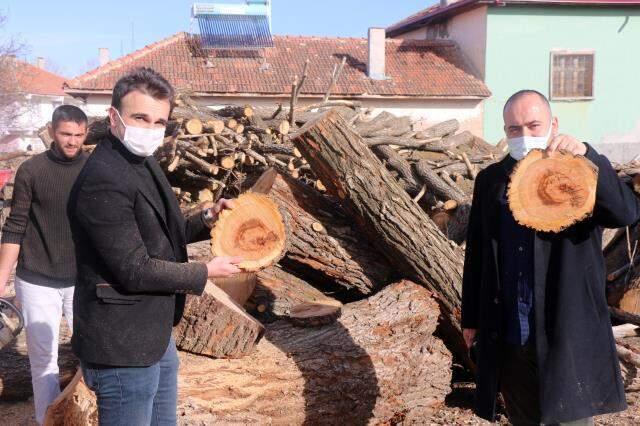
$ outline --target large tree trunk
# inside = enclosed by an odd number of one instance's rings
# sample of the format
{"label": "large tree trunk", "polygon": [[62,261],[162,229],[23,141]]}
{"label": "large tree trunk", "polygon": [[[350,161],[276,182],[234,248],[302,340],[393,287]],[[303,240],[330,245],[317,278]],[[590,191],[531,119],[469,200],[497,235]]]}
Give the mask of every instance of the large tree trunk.
{"label": "large tree trunk", "polygon": [[[218,424],[279,424],[294,425],[341,424],[358,425],[373,424],[420,423],[441,406],[450,390],[452,356],[441,341],[433,335],[438,321],[439,309],[429,291],[411,282],[404,281],[389,286],[368,299],[346,305],[342,317],[337,323],[313,329],[298,328],[285,321],[278,321],[270,325],[265,336],[254,353],[243,359],[213,359],[180,352],[181,365],[178,378],[179,404],[179,425]],[[80,426],[84,423],[68,423],[68,426]],[[92,412],[90,406],[83,411]]]}
{"label": "large tree trunk", "polygon": [[[287,252],[283,263],[285,267],[295,269],[298,274],[312,275],[316,282],[329,280],[349,290],[354,289],[360,293],[366,295],[390,282],[392,273],[389,265],[376,249],[369,244],[352,225],[339,206],[335,205],[315,190],[296,180],[279,174],[272,187],[269,196],[280,206],[280,210],[287,214],[290,233]],[[304,274],[309,270],[313,274]]]}
{"label": "large tree trunk", "polygon": [[264,327],[257,321],[249,315],[222,290],[209,281],[202,296],[188,296],[183,318],[179,325],[174,329],[174,335],[178,348],[187,351],[198,354],[222,358],[230,357],[235,358],[244,356],[252,351],[264,332]]}
{"label": "large tree trunk", "polygon": [[345,305],[342,317],[335,324],[313,329],[298,328],[283,320],[269,325],[265,337],[250,356],[240,360],[217,360],[181,353],[181,368],[179,378],[179,411],[190,424],[285,424],[289,425],[344,424],[353,425],[391,423],[404,420],[407,424],[423,422],[430,412],[442,404],[450,390],[451,370],[451,356],[441,341],[433,336],[438,320],[439,310],[429,291],[411,282],[405,281],[388,286],[376,295],[362,301]]}
{"label": "large tree trunk", "polygon": [[349,211],[361,229],[386,257],[408,277],[432,290],[440,301],[451,343],[455,345],[457,351],[464,357],[466,353],[460,329],[461,283],[463,264],[463,251],[445,237],[422,209],[417,206],[367,147],[359,135],[350,130],[346,122],[336,112],[330,111],[317,119],[306,124],[292,139],[329,191],[340,198],[344,207]]}

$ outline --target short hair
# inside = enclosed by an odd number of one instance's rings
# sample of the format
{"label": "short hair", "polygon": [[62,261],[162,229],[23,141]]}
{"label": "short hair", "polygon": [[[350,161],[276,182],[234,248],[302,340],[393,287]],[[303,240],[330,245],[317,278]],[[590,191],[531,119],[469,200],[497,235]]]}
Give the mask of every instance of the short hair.
{"label": "short hair", "polygon": [[538,91],[531,89],[525,89],[517,92],[510,96],[505,103],[503,109],[503,115],[509,105],[510,104],[518,100],[522,97],[526,95],[536,95],[546,104],[551,112],[551,106],[549,101],[546,96]]}
{"label": "short hair", "polygon": [[88,124],[88,119],[86,115],[79,107],[72,105],[61,105],[56,108],[53,112],[52,117],[52,126],[55,131],[59,123],[64,122],[74,122],[78,124]]}
{"label": "short hair", "polygon": [[122,98],[131,92],[136,90],[148,95],[158,100],[168,100],[172,107],[175,94],[175,92],[172,86],[163,76],[153,69],[146,67],[141,67],[133,70],[121,77],[116,83],[113,90],[111,106],[119,110],[121,106]]}

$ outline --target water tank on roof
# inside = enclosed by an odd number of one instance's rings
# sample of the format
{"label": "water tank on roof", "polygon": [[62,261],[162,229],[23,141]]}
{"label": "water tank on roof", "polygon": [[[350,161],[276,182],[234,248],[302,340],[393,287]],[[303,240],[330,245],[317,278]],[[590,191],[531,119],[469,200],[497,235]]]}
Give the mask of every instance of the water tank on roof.
{"label": "water tank on roof", "polygon": [[271,5],[270,0],[246,0],[243,4],[233,3],[195,3],[192,7],[192,18],[198,21],[202,46],[211,49],[258,49],[274,46],[271,34]]}

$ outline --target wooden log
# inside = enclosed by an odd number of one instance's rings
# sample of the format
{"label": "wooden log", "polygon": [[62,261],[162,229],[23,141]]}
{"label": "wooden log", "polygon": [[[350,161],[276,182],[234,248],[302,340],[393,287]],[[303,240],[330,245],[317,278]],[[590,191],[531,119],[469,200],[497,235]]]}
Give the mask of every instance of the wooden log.
{"label": "wooden log", "polygon": [[448,339],[464,360],[467,356],[460,329],[461,288],[463,257],[461,249],[450,242],[424,212],[410,198],[387,171],[382,168],[380,162],[367,147],[362,138],[349,129],[347,124],[336,112],[331,111],[306,124],[292,139],[308,161],[317,175],[330,189],[331,193],[336,194],[362,231],[398,269],[405,275],[433,291],[441,304]]}
{"label": "wooden log", "polygon": [[459,205],[464,204],[469,202],[469,200],[464,193],[452,187],[448,184],[437,174],[425,160],[422,160],[415,163],[414,167],[417,175],[428,187],[429,191],[442,200],[455,200]]}
{"label": "wooden log", "polygon": [[401,417],[405,424],[421,424],[440,408],[450,390],[451,374],[451,355],[440,340],[432,335],[438,323],[438,305],[430,296],[430,291],[407,281],[388,286],[379,293],[362,301],[345,305],[340,319],[334,324],[312,329],[297,328],[287,321],[278,321],[267,326],[266,336],[251,355],[239,360],[216,360],[182,353],[178,388],[179,396],[179,410],[185,419],[196,419],[203,424],[266,424],[299,425],[334,424],[344,425],[393,424]]}
{"label": "wooden log", "polygon": [[211,231],[212,252],[214,256],[238,256],[244,258],[237,266],[245,271],[256,271],[277,263],[284,254],[287,247],[287,231],[285,221],[277,205],[267,195],[250,192],[243,194],[234,201],[234,208],[223,210]]}
{"label": "wooden log", "polygon": [[82,372],[79,368],[73,379],[47,408],[43,422],[43,426],[98,426],[98,413],[96,397],[92,391],[88,388],[83,379]]}
{"label": "wooden log", "polygon": [[289,319],[294,325],[302,327],[318,327],[334,323],[341,316],[341,303],[311,302],[306,302],[292,306]]}
{"label": "wooden log", "polygon": [[245,305],[249,312],[262,322],[272,322],[278,319],[288,318],[294,306],[304,303],[318,302],[340,304],[337,300],[331,298],[301,279],[285,271],[281,267],[274,266],[263,270],[257,273],[257,279],[255,288]]}
{"label": "wooden log", "polygon": [[389,168],[396,171],[401,179],[400,184],[410,195],[414,196],[420,191],[421,187],[409,163],[404,159],[392,148],[386,145],[380,145],[373,148],[373,150],[380,158],[384,160]]}
{"label": "wooden log", "polygon": [[197,118],[191,118],[185,122],[184,127],[188,134],[193,135],[197,135],[202,134],[203,130],[203,125],[201,120]]}
{"label": "wooden log", "polygon": [[251,296],[256,286],[257,280],[256,274],[252,272],[242,272],[227,278],[215,278],[211,280],[215,285],[221,289],[235,302],[239,305],[244,305]]}
{"label": "wooden log", "polygon": [[441,138],[448,135],[453,134],[459,129],[459,122],[454,119],[442,122],[423,130],[419,130],[415,129],[413,130],[418,132],[416,136],[417,138],[422,139]]}
{"label": "wooden log", "polygon": [[[282,261],[288,267],[305,276],[322,277],[322,282],[331,281],[348,290],[354,290],[363,295],[370,294],[389,282],[392,275],[392,268],[374,247],[365,240],[346,215],[343,209],[306,185],[290,177],[279,175],[272,186],[270,196],[287,216],[290,230],[287,253]],[[326,232],[316,231],[319,223]]]}
{"label": "wooden log", "polygon": [[225,124],[223,120],[210,120],[206,122],[204,127],[204,131],[209,132],[216,134],[220,134],[224,131]]}
{"label": "wooden log", "polygon": [[593,163],[584,157],[556,151],[551,153],[541,150],[534,150],[517,163],[511,176],[508,190],[509,206],[517,223],[545,232],[558,232],[591,215],[595,204],[598,169]]}
{"label": "wooden log", "polygon": [[202,296],[188,296],[183,319],[174,330],[174,337],[178,348],[194,353],[219,358],[236,358],[244,356],[251,352],[264,333],[264,327],[256,320],[245,312],[243,308],[231,299],[226,293],[209,281]]}

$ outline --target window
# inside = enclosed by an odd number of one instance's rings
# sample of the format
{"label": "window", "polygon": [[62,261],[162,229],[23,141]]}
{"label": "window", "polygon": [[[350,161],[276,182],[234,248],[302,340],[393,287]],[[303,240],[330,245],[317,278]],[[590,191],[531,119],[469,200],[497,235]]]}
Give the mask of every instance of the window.
{"label": "window", "polygon": [[577,52],[557,51],[551,53],[551,94],[550,98],[555,100],[570,99],[590,99],[594,97],[593,89],[594,83],[594,52]]}

